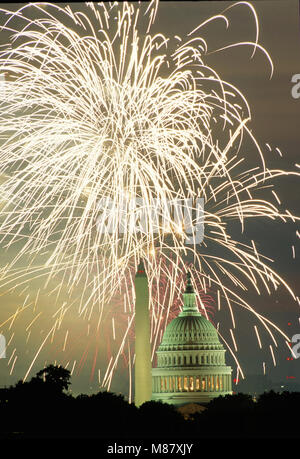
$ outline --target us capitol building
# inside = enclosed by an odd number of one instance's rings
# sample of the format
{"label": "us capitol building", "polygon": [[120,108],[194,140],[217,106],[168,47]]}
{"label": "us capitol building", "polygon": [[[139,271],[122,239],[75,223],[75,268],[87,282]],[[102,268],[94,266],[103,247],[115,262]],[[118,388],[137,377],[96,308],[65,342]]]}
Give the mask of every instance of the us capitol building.
{"label": "us capitol building", "polygon": [[183,295],[184,305],[181,313],[168,324],[157,352],[157,367],[152,369],[152,400],[180,406],[192,403],[206,404],[212,399],[221,395],[232,394],[231,367],[226,365],[225,358],[225,349],[219,340],[217,330],[198,310],[196,303],[196,295],[192,286],[190,273],[188,273],[186,289]]}

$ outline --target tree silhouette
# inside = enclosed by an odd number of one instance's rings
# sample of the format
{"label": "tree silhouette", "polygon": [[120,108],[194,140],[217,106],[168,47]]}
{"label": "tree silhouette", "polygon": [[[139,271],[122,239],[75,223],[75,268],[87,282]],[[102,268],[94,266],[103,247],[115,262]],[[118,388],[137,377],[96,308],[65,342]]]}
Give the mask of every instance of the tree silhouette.
{"label": "tree silhouette", "polygon": [[46,367],[38,372],[34,378],[30,381],[33,383],[38,382],[36,383],[42,382],[46,384],[50,388],[54,391],[61,394],[64,390],[67,391],[71,383],[70,380],[71,376],[70,371],[60,366],[55,366],[51,364]]}
{"label": "tree silhouette", "polygon": [[277,393],[272,390],[260,395],[256,405],[256,426],[258,435],[265,435],[273,437],[299,437],[299,424],[300,400],[300,392],[289,392]]}
{"label": "tree silhouette", "polygon": [[187,424],[182,416],[173,405],[157,401],[149,401],[142,404],[139,409],[140,427],[139,432],[141,436],[146,436],[165,437],[170,432],[173,434],[183,434],[186,429],[185,428]]}
{"label": "tree silhouette", "polygon": [[203,436],[214,437],[214,436],[219,437],[229,436],[236,437],[248,435],[252,428],[253,422],[254,404],[251,395],[240,393],[239,394],[221,396],[211,400],[207,406],[206,410],[202,413],[196,413],[194,416],[195,424],[198,425],[198,433]]}
{"label": "tree silhouette", "polygon": [[298,416],[300,409],[300,393],[277,393],[273,391],[262,393],[255,403],[250,395],[241,393],[213,399],[202,413],[195,413],[191,419],[187,420],[171,405],[155,401],[146,402],[138,408],[134,404],[130,404],[120,395],[105,391],[90,395],[81,394],[76,397],[67,392],[70,385],[70,372],[60,366],[50,365],[40,371],[28,382],[19,381],[13,386],[0,389],[0,439],[7,437],[36,438],[61,438],[65,437],[78,438],[166,438],[172,439],[187,438],[238,438],[261,438],[270,437],[274,438],[299,437]]}

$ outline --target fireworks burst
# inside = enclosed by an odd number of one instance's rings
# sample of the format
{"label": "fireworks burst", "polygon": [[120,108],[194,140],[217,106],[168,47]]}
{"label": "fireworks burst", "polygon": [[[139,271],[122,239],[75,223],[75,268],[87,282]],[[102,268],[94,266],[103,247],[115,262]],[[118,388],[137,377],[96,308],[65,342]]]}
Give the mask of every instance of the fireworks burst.
{"label": "fireworks burst", "polygon": [[[270,201],[256,198],[256,192],[279,176],[296,173],[266,168],[263,152],[248,126],[251,120],[250,108],[244,95],[204,62],[209,47],[201,35],[201,29],[211,21],[220,20],[229,26],[228,14],[234,5],[201,24],[184,39],[177,37],[177,46],[171,47],[168,36],[150,33],[159,5],[153,1],[146,4],[111,3],[103,4],[87,3],[82,12],[55,4],[37,3],[23,6],[15,12],[0,9],[5,18],[0,33],[9,33],[9,43],[0,47],[0,70],[11,79],[2,89],[0,120],[1,149],[0,154],[0,194],[2,199],[0,224],[1,246],[9,251],[16,245],[18,250],[1,270],[1,286],[10,289],[27,285],[34,280],[45,279],[45,284],[55,281],[54,291],[58,298],[64,288],[71,299],[54,314],[55,321],[32,362],[59,326],[67,310],[76,302],[79,315],[89,319],[96,317],[96,331],[101,330],[105,309],[122,287],[124,279],[131,279],[124,295],[125,310],[133,306],[132,275],[141,256],[145,259],[151,293],[156,291],[157,306],[152,306],[152,337],[158,340],[161,321],[166,321],[161,304],[168,310],[182,288],[180,281],[186,262],[193,263],[193,280],[203,292],[213,288],[218,298],[218,309],[223,304],[227,306],[235,330],[234,307],[241,307],[251,312],[275,341],[272,330],[289,339],[279,328],[256,312],[243,296],[249,285],[260,291],[259,284],[269,292],[282,284],[295,300],[295,295],[287,284],[270,266],[270,261],[257,251],[254,240],[250,246],[243,241],[244,222],[249,218],[264,218],[295,221],[295,217]],[[157,198],[166,208],[169,202],[187,199],[205,198],[205,236],[202,245],[186,245],[184,229],[174,218],[158,212],[159,230],[156,234],[151,226]],[[117,228],[124,203],[140,197],[148,230],[143,233],[136,227],[136,209],[130,208],[128,230],[123,233],[107,231],[107,222],[99,219],[99,203],[104,197],[111,205],[104,208],[113,226]],[[238,2],[239,6],[248,7],[256,22],[256,39],[228,45],[217,51],[235,46],[251,47],[252,51],[263,53],[273,75],[272,59],[259,43],[259,26],[254,8],[247,2]],[[251,142],[257,157],[257,167],[243,169],[242,148],[246,139]],[[163,274],[169,282],[168,306],[159,297],[157,283]],[[235,219],[240,223],[240,241],[230,234],[229,222]],[[110,361],[104,380],[111,380],[114,364]],[[127,347],[125,332],[117,355]],[[69,339],[65,333],[64,348]],[[243,372],[236,359],[238,372]],[[235,349],[234,334],[230,330]]]}

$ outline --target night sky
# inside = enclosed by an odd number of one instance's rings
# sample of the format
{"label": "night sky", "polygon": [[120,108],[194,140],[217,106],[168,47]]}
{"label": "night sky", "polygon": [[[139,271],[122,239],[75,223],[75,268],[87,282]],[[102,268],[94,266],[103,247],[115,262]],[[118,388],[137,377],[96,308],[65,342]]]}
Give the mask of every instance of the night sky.
{"label": "night sky", "polygon": [[[246,96],[252,112],[251,128],[264,153],[267,167],[296,171],[295,163],[299,163],[299,131],[300,99],[294,99],[291,94],[291,76],[300,72],[299,58],[300,54],[299,7],[297,0],[253,1],[260,24],[260,44],[269,52],[274,64],[274,75],[270,81],[270,66],[264,55],[258,50],[251,61],[252,47],[238,47],[210,54],[214,50],[238,41],[252,41],[255,37],[255,25],[253,17],[245,6],[235,7],[228,15],[231,24],[227,30],[223,21],[212,22],[201,30],[201,35],[207,40],[209,52],[204,62],[215,69],[223,79],[233,84]],[[97,374],[92,375],[91,370],[95,356],[95,349],[99,346],[96,368],[101,368],[101,372],[105,371],[109,355],[117,346],[111,338],[110,320],[107,320],[107,330],[97,337],[91,332],[90,338],[86,336],[87,322],[77,316],[76,304],[74,305],[53,342],[43,350],[33,366],[31,376],[45,364],[56,362],[64,365],[69,361],[77,360],[77,366],[72,379],[73,393],[98,391]],[[7,359],[0,359],[0,386],[12,384],[24,376],[37,350],[47,334],[51,315],[58,307],[49,293],[54,286],[53,281],[41,295],[36,306],[36,312],[42,312],[26,344],[27,328],[34,316],[30,307],[16,318],[10,328],[4,325],[0,329],[10,343],[7,350]],[[238,356],[245,374],[263,374],[262,362],[266,362],[267,373],[270,380],[300,383],[300,359],[286,360],[291,356],[283,339],[278,336],[277,365],[274,369],[269,347],[272,343],[265,333],[260,334],[264,344],[262,351],[258,346],[253,327],[256,323],[248,312],[236,309],[238,328],[235,334],[239,351]],[[299,296],[299,245],[296,234],[297,225],[292,223],[280,224],[261,219],[246,223],[244,238],[245,243],[255,239],[259,251],[274,260],[272,266],[289,284]],[[174,35],[185,36],[204,20],[220,12],[234,2],[161,2],[152,33],[161,32],[173,39]],[[245,296],[248,302],[261,314],[277,324],[289,337],[300,332],[300,313],[298,304],[281,288],[275,293],[258,295],[251,287]],[[22,292],[22,288],[6,295],[3,287],[0,299],[0,324],[6,321],[25,301],[28,293],[34,298],[41,282],[36,280],[30,283],[29,291]],[[299,216],[299,178],[285,177],[276,180],[276,191],[281,200],[283,209],[287,209]],[[128,394],[128,373],[125,363],[121,360],[111,387],[113,391]],[[260,162],[256,151],[249,144],[249,150],[242,153],[250,167]],[[231,326],[228,313],[222,310],[216,313],[215,322],[221,321],[224,330]],[[72,329],[69,348],[62,352],[66,329]],[[12,254],[0,249],[0,262],[3,267]],[[236,368],[232,358],[227,352],[227,363],[233,367],[233,377]],[[68,302],[67,292],[62,292],[59,302]],[[12,375],[8,374],[15,356],[17,357]],[[264,197],[272,199],[271,190],[264,190]],[[239,225],[232,225],[232,234],[239,233]],[[1,32],[0,40],[3,44],[8,37]],[[292,245],[296,246],[296,259],[292,257]],[[13,9],[15,4],[2,4],[4,8]],[[84,8],[80,3],[76,3],[76,9]],[[282,153],[282,158],[276,150],[277,146]],[[270,152],[266,146],[266,142],[272,147]],[[287,376],[295,377],[287,380]]]}

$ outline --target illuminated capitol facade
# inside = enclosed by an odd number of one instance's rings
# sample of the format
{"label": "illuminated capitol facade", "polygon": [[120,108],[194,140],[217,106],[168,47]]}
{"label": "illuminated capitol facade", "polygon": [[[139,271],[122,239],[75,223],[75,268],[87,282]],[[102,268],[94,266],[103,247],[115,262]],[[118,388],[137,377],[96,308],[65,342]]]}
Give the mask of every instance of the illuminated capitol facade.
{"label": "illuminated capitol facade", "polygon": [[207,403],[215,397],[232,393],[231,376],[231,367],[227,366],[225,360],[225,349],[219,340],[217,331],[210,321],[199,313],[196,303],[196,295],[192,286],[189,272],[186,289],[183,295],[184,303],[182,312],[168,324],[157,352],[157,367],[152,369],[152,400],[160,401],[171,404],[178,405],[189,403]]}

